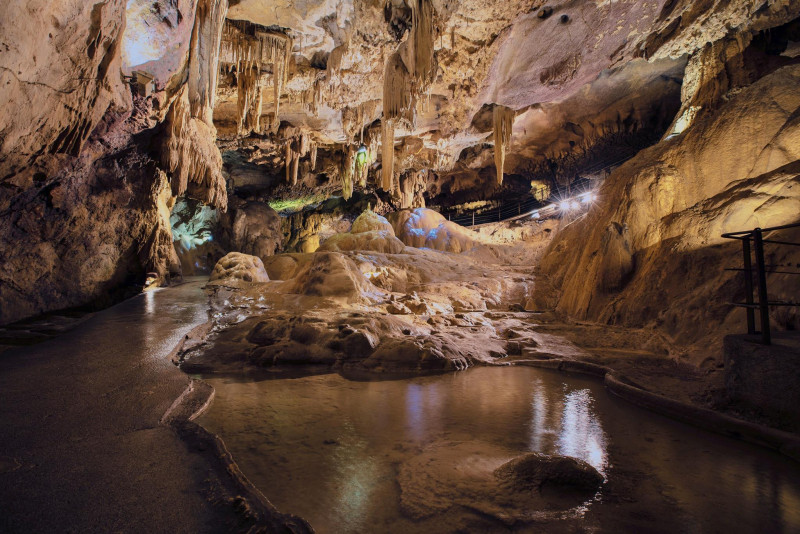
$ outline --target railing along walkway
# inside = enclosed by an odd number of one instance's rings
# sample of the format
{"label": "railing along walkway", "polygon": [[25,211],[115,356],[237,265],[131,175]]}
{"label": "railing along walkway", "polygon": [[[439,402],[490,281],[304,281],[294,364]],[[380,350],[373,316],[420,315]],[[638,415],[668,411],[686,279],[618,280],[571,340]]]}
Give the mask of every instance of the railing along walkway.
{"label": "railing along walkway", "polygon": [[[759,310],[759,321],[761,330],[762,342],[767,345],[771,344],[771,337],[769,313],[769,308],[775,306],[800,306],[799,302],[770,301],[768,297],[767,278],[767,273],[794,275],[800,275],[800,271],[794,271],[778,270],[780,266],[767,265],[765,261],[764,244],[787,246],[800,246],[800,242],[793,242],[764,238],[765,233],[792,228],[800,227],[800,223],[766,228],[756,228],[750,231],[733,232],[722,234],[723,238],[740,240],[742,244],[743,258],[743,268],[725,269],[744,272],[745,288],[745,302],[732,302],[732,305],[746,308],[748,334],[757,334],[755,326],[755,309]],[[754,300],[754,290],[753,277],[754,273],[756,278],[755,288],[758,294],[758,301]],[[755,255],[755,267],[753,264],[752,251]]]}

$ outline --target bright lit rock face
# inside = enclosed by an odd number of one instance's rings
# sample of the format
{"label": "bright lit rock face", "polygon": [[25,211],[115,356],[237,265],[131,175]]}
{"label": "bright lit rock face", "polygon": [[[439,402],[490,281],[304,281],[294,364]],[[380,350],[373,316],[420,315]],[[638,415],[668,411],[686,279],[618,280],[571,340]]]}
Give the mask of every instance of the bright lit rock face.
{"label": "bright lit rock face", "polygon": [[[800,121],[800,93],[795,89],[800,81],[800,66],[783,67],[720,103],[716,113],[701,115],[683,134],[644,151],[611,174],[600,189],[598,205],[582,220],[576,221],[558,235],[542,262],[542,270],[561,290],[557,308],[573,317],[634,326],[656,326],[687,347],[698,361],[717,353],[723,334],[742,329],[741,312],[725,304],[742,289],[739,277],[723,269],[741,265],[741,245],[720,238],[722,233],[798,222],[800,211]],[[770,299],[790,301],[798,285],[790,276],[769,275]],[[768,264],[789,265],[800,261],[799,252],[790,247],[770,251]],[[796,313],[780,311],[779,322],[789,328],[797,322]],[[797,239],[797,231],[785,237]]]}

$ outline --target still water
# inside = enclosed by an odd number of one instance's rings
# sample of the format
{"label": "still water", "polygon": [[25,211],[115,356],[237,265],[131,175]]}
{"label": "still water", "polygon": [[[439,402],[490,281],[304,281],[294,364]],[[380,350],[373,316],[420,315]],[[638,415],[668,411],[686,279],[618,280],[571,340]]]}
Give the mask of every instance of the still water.
{"label": "still water", "polygon": [[[459,373],[391,381],[354,382],[333,374],[290,379],[247,381],[228,378],[206,378],[218,392],[211,408],[198,422],[222,437],[246,475],[280,510],[306,518],[318,532],[635,532],[800,532],[800,467],[779,455],[668,420],[611,397],[600,383],[531,367],[475,368]],[[500,510],[491,504],[492,495],[475,490],[502,462],[531,451],[574,456],[587,461],[605,476],[606,482],[594,498],[562,510]]]}

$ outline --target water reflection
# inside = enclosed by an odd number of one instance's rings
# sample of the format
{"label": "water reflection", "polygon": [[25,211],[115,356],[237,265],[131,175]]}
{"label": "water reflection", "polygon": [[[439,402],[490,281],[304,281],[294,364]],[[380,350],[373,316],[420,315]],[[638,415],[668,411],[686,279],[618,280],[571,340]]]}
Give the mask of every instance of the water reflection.
{"label": "water reflection", "polygon": [[[412,465],[424,465],[429,457],[440,466],[452,462],[451,472],[466,469],[492,469],[511,458],[532,451],[563,454],[581,458],[600,470],[609,480],[603,491],[617,499],[602,496],[563,530],[626,531],[751,531],[766,525],[771,532],[789,531],[800,526],[800,468],[763,451],[662,419],[607,397],[602,384],[529,368],[482,368],[456,374],[394,381],[350,382],[336,375],[252,382],[210,379],[218,394],[213,407],[199,422],[222,436],[246,474],[279,509],[307,518],[318,532],[435,532],[503,530],[507,527],[460,507],[424,520],[411,521],[404,513],[398,473]],[[434,480],[425,483],[425,472],[416,487],[433,487]]]}
{"label": "water reflection", "polygon": [[563,412],[558,444],[558,454],[575,457],[582,459],[604,474],[607,463],[607,458],[605,437],[598,418],[593,412],[591,392],[587,389],[567,393],[563,400]]}

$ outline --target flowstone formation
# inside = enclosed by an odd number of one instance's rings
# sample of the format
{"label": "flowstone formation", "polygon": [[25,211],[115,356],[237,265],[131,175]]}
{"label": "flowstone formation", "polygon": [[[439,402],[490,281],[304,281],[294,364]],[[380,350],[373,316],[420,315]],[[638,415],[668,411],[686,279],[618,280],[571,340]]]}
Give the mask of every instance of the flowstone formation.
{"label": "flowstone formation", "polygon": [[[485,236],[460,228],[459,237],[473,242],[468,253],[460,241],[439,240],[443,251],[405,246],[395,235],[394,227],[384,218],[368,210],[356,219],[350,232],[331,236],[315,253],[276,254],[263,259],[270,282],[246,284],[219,279],[209,285],[215,317],[212,336],[177,356],[186,372],[237,372],[261,368],[282,372],[292,368],[336,370],[345,373],[421,373],[463,369],[476,364],[497,365],[509,352],[519,354],[526,320],[519,321],[532,292],[533,282],[524,265],[543,251],[552,233],[540,230],[515,243],[507,244],[497,237]],[[433,217],[409,217],[403,224],[406,233],[414,234],[414,220],[422,224]]]}

